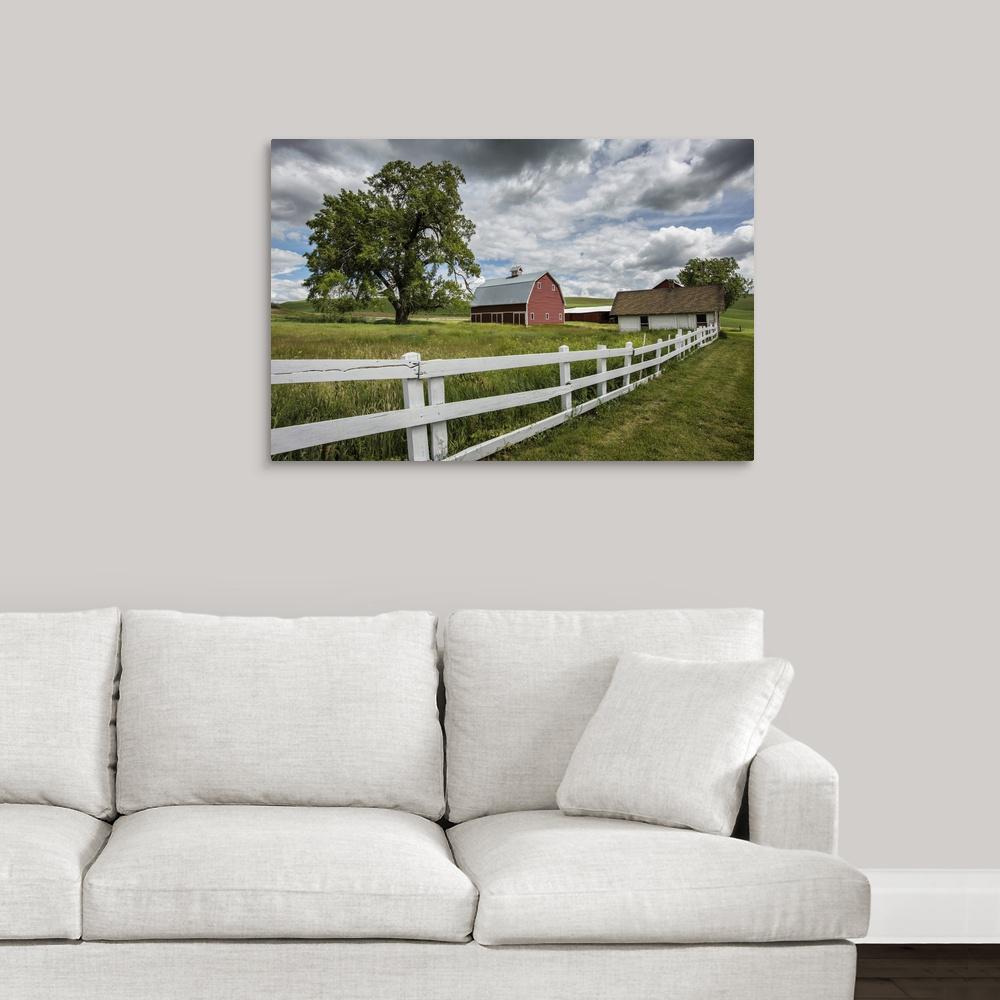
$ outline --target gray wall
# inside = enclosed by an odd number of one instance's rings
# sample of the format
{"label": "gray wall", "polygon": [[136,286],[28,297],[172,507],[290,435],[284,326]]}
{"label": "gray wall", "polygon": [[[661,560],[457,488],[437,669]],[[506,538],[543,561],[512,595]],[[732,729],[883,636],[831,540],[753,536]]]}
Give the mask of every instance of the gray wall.
{"label": "gray wall", "polygon": [[[984,74],[987,31],[918,57],[942,27],[908,12],[906,53],[891,10],[864,7],[866,30],[859,36],[849,6],[809,14],[822,47],[782,35],[781,20],[738,6],[709,14],[714,41],[711,65],[702,46],[675,46],[669,74],[655,60],[632,60],[627,75],[517,59],[524,25],[492,31],[472,62],[458,57],[469,36],[485,27],[469,12],[453,22],[417,9],[398,17],[418,19],[437,34],[429,48],[414,48],[415,19],[392,32],[371,27],[364,6],[250,7],[225,17],[204,4],[182,22],[134,8],[120,18],[69,5],[60,14],[21,5],[0,67],[8,111],[3,162],[2,609],[52,609],[114,604],[265,614],[366,612],[408,606],[628,607],[754,605],[767,609],[768,648],[797,664],[782,724],[824,751],[841,768],[844,854],[863,867],[997,867],[996,382],[999,350],[989,307],[949,329],[938,318],[956,314],[954,280],[964,295],[989,299],[995,276],[996,196]],[[758,167],[757,458],[753,465],[481,466],[467,468],[269,465],[267,384],[267,138],[298,135],[755,135]],[[534,10],[539,26],[583,43],[607,15],[604,5]],[[670,9],[671,37],[699,36],[692,15]],[[552,115],[537,118],[509,95],[543,93]],[[648,6],[617,10],[616,21],[655,18]]]}

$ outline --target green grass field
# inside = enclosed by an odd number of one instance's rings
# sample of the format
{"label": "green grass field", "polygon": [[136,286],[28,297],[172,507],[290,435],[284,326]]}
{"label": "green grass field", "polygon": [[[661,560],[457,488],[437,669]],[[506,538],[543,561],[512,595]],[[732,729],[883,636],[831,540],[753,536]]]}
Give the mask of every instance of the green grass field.
{"label": "green grass field", "polygon": [[[664,367],[662,376],[626,396],[492,457],[499,460],[750,460],[753,452],[753,300],[751,295],[722,316],[724,336],[704,350]],[[471,323],[458,317],[420,318],[400,327],[376,316],[365,322],[335,323],[318,321],[307,303],[293,303],[272,312],[272,358],[397,358],[411,350],[427,358],[467,357],[554,351],[564,342],[572,349],[592,349],[599,343],[618,348],[629,338],[614,326],[571,322],[559,327],[518,327]],[[402,402],[398,381],[272,386],[272,426],[282,426],[400,408]],[[446,384],[449,401],[515,392],[555,385],[555,365],[449,377]],[[541,418],[558,410],[558,399],[540,404],[450,421],[448,426],[450,454]],[[276,456],[284,460],[400,460],[406,458],[405,432],[390,432]],[[594,361],[572,364],[573,378],[596,372]],[[595,388],[574,393],[575,404],[594,396]],[[609,372],[622,364],[617,358],[608,362]],[[608,300],[579,300],[581,305]]]}

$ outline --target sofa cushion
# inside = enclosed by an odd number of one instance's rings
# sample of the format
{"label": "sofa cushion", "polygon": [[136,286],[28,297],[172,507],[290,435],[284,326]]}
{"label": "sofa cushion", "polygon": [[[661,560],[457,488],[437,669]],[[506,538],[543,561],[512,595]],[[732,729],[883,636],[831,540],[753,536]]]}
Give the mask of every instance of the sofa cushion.
{"label": "sofa cushion", "polygon": [[607,818],[565,816],[556,810],[485,817],[464,823],[448,831],[457,862],[479,888],[480,897],[473,938],[483,945],[540,944],[748,943],[828,940],[863,936],[867,930],[869,895],[867,879],[838,858],[814,852],[781,850],[702,833]]}
{"label": "sofa cushion", "polygon": [[25,804],[1,804],[0,809],[0,939],[78,939],[81,935],[81,884],[84,872],[100,850],[111,832],[110,825],[82,812],[61,807]]}
{"label": "sofa cushion", "polygon": [[290,619],[221,617],[163,612],[127,612],[123,621],[121,689],[118,718],[118,806],[121,813],[172,804],[244,804],[390,807],[438,819],[444,811],[443,738],[437,706],[436,618],[425,612],[402,612],[371,617]]}
{"label": "sofa cushion", "polygon": [[759,658],[763,653],[762,613],[754,610],[717,609],[601,612],[457,611],[449,619],[445,650],[448,816],[456,822],[488,814],[556,807],[556,793],[577,742],[604,695],[620,655],[632,651],[693,660],[739,660]]}
{"label": "sofa cushion", "polygon": [[172,806],[145,811],[119,819],[105,851],[88,872],[83,891],[84,937],[93,940],[212,938],[404,938],[461,942],[471,933],[477,894],[469,879],[455,865],[443,830],[425,818],[388,809],[245,806]]}
{"label": "sofa cushion", "polygon": [[73,808],[102,819],[114,815],[114,698],[118,657],[119,611],[115,609],[65,613],[0,613],[0,802],[44,804]]}
{"label": "sofa cushion", "polygon": [[681,661],[631,652],[620,659],[606,694],[576,746],[556,798],[561,811],[571,814],[604,816],[688,828],[727,837],[732,834],[743,797],[748,768],[781,705],[793,674],[791,663],[776,658],[732,663]]}

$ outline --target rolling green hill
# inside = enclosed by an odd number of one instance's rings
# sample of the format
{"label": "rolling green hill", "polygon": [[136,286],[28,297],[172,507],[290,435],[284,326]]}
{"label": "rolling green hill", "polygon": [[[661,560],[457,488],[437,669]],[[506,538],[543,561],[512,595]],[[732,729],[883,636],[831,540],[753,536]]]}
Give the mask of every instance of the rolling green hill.
{"label": "rolling green hill", "polygon": [[608,298],[592,297],[583,297],[567,296],[565,299],[566,308],[570,308],[589,305],[611,305],[612,299]]}
{"label": "rolling green hill", "polygon": [[731,330],[754,334],[754,295],[752,294],[737,300],[730,309],[723,313],[721,320],[721,325],[724,330]]}

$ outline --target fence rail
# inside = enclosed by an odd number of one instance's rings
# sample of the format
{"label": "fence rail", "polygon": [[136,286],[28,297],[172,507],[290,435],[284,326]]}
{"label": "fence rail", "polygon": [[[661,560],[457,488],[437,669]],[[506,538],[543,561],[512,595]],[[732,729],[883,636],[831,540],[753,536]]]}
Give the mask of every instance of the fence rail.
{"label": "fence rail", "polygon": [[[598,345],[595,350],[571,350],[565,345],[555,352],[471,358],[424,360],[415,352],[394,360],[354,359],[309,359],[275,360],[271,362],[271,385],[382,380],[401,380],[404,409],[275,428],[271,429],[271,455],[389,431],[406,430],[410,461],[467,461],[480,459],[613,400],[660,375],[663,365],[715,341],[719,330],[711,326],[678,333],[673,337],[638,347],[629,342],[621,349]],[[548,387],[447,403],[444,382],[448,376],[546,365],[558,365],[558,384]],[[560,398],[560,411],[532,423],[449,455],[447,425],[450,420],[544,402]],[[598,371],[593,375],[571,378],[571,363],[594,360]],[[596,385],[598,395],[574,406],[573,393]],[[607,360],[623,358],[623,366],[607,370]]]}

